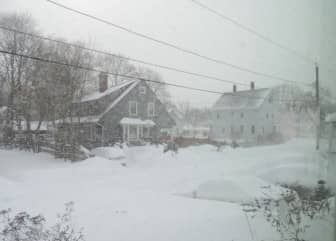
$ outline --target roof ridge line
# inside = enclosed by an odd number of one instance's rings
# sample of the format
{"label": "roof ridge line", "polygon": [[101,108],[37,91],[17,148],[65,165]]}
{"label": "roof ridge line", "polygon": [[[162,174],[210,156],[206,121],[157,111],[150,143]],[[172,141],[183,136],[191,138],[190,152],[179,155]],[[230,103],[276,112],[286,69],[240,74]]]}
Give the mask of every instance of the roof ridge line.
{"label": "roof ridge line", "polygon": [[97,115],[99,121],[108,111],[109,111],[123,99],[131,90],[141,82],[141,80],[134,80],[134,82],[129,86],[111,103],[101,114]]}

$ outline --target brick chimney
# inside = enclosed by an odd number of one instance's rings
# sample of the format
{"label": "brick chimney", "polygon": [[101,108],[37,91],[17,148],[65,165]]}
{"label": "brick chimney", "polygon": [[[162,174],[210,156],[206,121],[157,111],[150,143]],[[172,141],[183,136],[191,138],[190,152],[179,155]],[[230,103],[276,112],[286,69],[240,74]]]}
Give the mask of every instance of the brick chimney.
{"label": "brick chimney", "polygon": [[237,90],[237,87],[234,83],[233,88],[233,89],[234,94]]}
{"label": "brick chimney", "polygon": [[255,88],[255,83],[252,81],[250,84],[251,91],[252,90],[256,89]]}
{"label": "brick chimney", "polygon": [[108,74],[103,72],[100,72],[99,75],[99,92],[101,92],[101,93],[107,90],[108,86]]}

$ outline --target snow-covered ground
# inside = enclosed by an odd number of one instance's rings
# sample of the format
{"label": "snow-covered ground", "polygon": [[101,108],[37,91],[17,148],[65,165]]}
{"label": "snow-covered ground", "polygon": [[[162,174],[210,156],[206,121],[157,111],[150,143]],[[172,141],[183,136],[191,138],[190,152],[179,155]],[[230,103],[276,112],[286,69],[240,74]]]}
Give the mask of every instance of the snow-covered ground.
{"label": "snow-covered ground", "polygon": [[[0,150],[0,209],[10,208],[14,211],[28,211],[33,214],[42,213],[51,221],[55,220],[56,213],[63,211],[63,204],[69,201],[74,201],[75,205],[74,221],[76,226],[84,228],[85,238],[89,241],[127,240],[186,241],[225,240],[229,241],[266,240],[280,239],[270,226],[260,217],[248,220],[239,203],[258,197],[278,195],[280,189],[276,182],[291,182],[298,181],[303,184],[314,185],[318,179],[325,177],[325,166],[317,161],[317,154],[314,150],[314,140],[298,139],[281,145],[249,148],[225,149],[218,153],[215,147],[207,145],[180,149],[178,154],[164,153],[162,147],[148,146],[127,148],[123,149],[103,148],[94,151],[97,156],[81,162],[70,163],[54,158],[47,154],[37,154],[14,150]],[[330,224],[324,224],[307,234],[315,241],[323,241],[330,240],[331,230]]]}

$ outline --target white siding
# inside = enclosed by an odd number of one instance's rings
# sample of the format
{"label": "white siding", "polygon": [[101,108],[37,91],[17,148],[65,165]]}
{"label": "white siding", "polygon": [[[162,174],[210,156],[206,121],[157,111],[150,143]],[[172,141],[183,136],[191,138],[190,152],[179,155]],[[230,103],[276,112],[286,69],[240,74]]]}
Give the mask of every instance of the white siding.
{"label": "white siding", "polygon": [[[212,123],[211,127],[210,138],[216,140],[235,140],[248,141],[256,139],[259,136],[266,136],[272,134],[274,130],[274,125],[278,131],[278,126],[277,121],[279,118],[279,114],[274,104],[267,101],[265,101],[259,108],[255,109],[239,109],[231,110],[227,109],[223,110],[214,110],[211,117],[212,119]],[[254,125],[254,133],[251,132]],[[240,132],[243,127],[243,133]],[[232,128],[234,132],[232,134]]]}

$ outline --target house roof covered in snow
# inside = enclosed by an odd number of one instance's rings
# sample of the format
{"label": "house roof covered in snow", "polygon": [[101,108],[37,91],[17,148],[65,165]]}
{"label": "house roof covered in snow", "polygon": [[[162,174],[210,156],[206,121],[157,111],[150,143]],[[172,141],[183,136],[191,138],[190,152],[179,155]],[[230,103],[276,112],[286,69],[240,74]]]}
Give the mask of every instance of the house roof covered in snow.
{"label": "house roof covered in snow", "polygon": [[140,81],[138,80],[131,80],[126,82],[125,82],[121,84],[117,85],[107,89],[106,91],[102,92],[97,91],[84,96],[79,100],[76,100],[75,103],[91,101],[99,99],[103,97],[121,89],[122,88],[127,86],[131,84]]}
{"label": "house roof covered in snow", "polygon": [[[31,121],[30,124],[30,129],[34,131],[37,130],[38,126],[40,131],[44,131],[48,130],[49,126],[51,127],[52,125],[52,123],[47,121],[42,121],[40,124],[39,121]],[[26,121],[22,121],[20,127],[21,125],[21,130],[25,131],[26,129],[27,131],[27,126]],[[17,122],[15,122],[14,125],[14,130],[20,130]]]}
{"label": "house roof covered in snow", "polygon": [[[83,123],[93,123],[97,122],[107,113],[111,110],[133,89],[142,81],[139,80],[132,80],[121,84],[117,86],[114,86],[110,88],[103,92],[96,92],[84,97],[79,101],[75,102],[76,103],[85,103],[85,102],[97,100],[106,96],[113,93],[118,90],[124,89],[121,94],[118,95],[106,108],[102,110],[100,114],[93,116],[82,116],[78,118],[73,118],[73,121]],[[65,123],[70,122],[70,118],[66,118]]]}
{"label": "house roof covered in snow", "polygon": [[143,120],[136,118],[129,118],[125,117],[121,119],[120,124],[123,125],[132,125],[141,126],[150,127],[155,126],[155,123],[151,120]]}
{"label": "house roof covered in snow", "polygon": [[263,88],[259,89],[247,90],[241,91],[224,93],[216,102],[213,107],[215,109],[255,109],[260,107],[265,100],[269,95],[271,91],[271,89],[267,88]]}
{"label": "house roof covered in snow", "polygon": [[189,125],[185,126],[181,129],[188,131],[210,131],[210,127],[204,126],[196,126]]}
{"label": "house roof covered in snow", "polygon": [[107,108],[100,116],[100,118],[108,112],[122,100],[128,93],[140,83],[140,80],[134,80],[136,81],[129,82],[128,85],[129,85],[127,89],[112,102]]}

